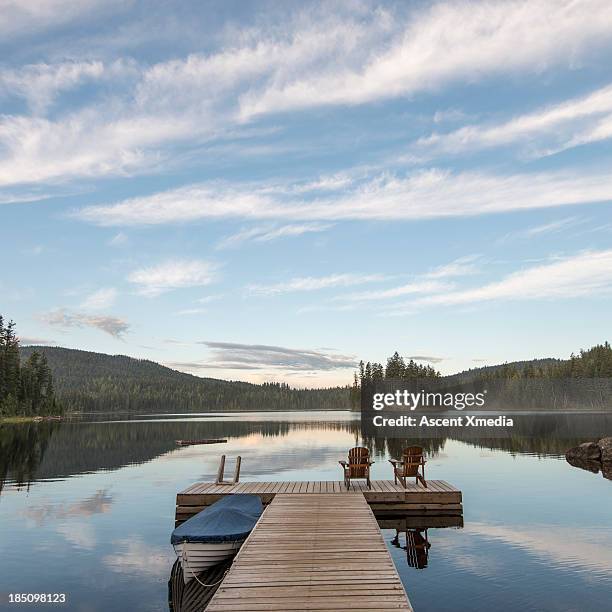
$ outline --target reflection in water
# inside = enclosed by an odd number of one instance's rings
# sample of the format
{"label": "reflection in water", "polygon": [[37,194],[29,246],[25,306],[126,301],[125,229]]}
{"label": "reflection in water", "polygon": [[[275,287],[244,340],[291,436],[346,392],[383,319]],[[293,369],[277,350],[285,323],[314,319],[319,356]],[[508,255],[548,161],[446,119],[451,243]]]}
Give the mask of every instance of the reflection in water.
{"label": "reflection in water", "polygon": [[60,424],[53,422],[42,422],[44,423],[10,424],[6,425],[0,424],[0,494],[7,479],[11,480],[19,486],[28,485],[36,476],[41,461],[46,452],[51,436],[59,429]]}
{"label": "reflection in water", "polygon": [[[387,458],[396,457],[415,440],[378,438],[362,440],[359,420],[350,414],[322,414],[303,416],[256,414],[184,420],[91,423],[86,421],[0,426],[0,555],[3,560],[3,591],[67,591],[72,608],[92,611],[125,610],[148,612],[167,610],[167,580],[175,558],[168,541],[174,522],[176,492],[199,480],[214,478],[220,453],[243,456],[243,480],[341,480],[338,462],[352,446],[367,445],[376,459],[373,478],[393,478]],[[464,491],[465,529],[461,517],[385,517],[377,519],[413,605],[420,612],[460,609],[487,612],[503,601],[506,609],[551,610],[608,609],[612,582],[609,551],[612,547],[609,509],[612,505],[612,487],[599,476],[570,467],[561,457],[569,447],[584,442],[568,433],[531,437],[517,432],[513,439],[484,438],[459,441],[449,438],[418,441],[428,456],[428,478],[446,480]],[[227,446],[176,448],[176,438],[228,438]]]}
{"label": "reflection in water", "polygon": [[170,612],[202,612],[208,604],[219,587],[221,582],[232,563],[231,559],[216,565],[199,574],[195,580],[190,580],[186,585],[183,576],[183,572],[180,561],[177,559],[172,567],[168,584],[168,605]]}
{"label": "reflection in water", "polygon": [[[308,434],[314,430],[327,434],[340,433],[350,434],[354,439],[354,445],[366,445],[377,458],[400,456],[404,448],[416,442],[425,449],[427,456],[431,458],[439,454],[448,439],[461,440],[462,436],[455,434],[450,438],[413,439],[405,438],[362,438],[359,418],[335,420],[332,412],[321,418],[295,422],[274,420],[266,413],[248,416],[249,420],[236,420],[232,415],[200,420],[137,420],[131,421],[42,423],[21,425],[0,425],[0,493],[7,478],[21,487],[35,480],[63,478],[99,470],[113,470],[125,466],[144,463],[177,450],[176,440],[190,438],[261,438],[264,445],[266,440],[282,438],[295,433]],[[570,425],[562,432],[556,430],[556,437],[547,435],[545,426],[541,424],[538,435],[516,435],[508,439],[469,438],[464,441],[474,446],[491,450],[500,449],[511,453],[530,454],[541,456],[561,456],[570,447],[585,440],[574,437]],[[311,457],[313,464],[332,458],[321,454]],[[265,476],[265,466],[261,466],[261,476]]]}
{"label": "reflection in water", "polygon": [[397,548],[401,548],[406,551],[406,559],[409,566],[416,569],[422,569],[427,568],[429,552],[431,545],[428,539],[428,530],[426,529],[409,529],[404,532],[405,536],[405,546],[401,546],[400,537],[401,532],[396,530],[396,536],[391,540],[391,544]]}

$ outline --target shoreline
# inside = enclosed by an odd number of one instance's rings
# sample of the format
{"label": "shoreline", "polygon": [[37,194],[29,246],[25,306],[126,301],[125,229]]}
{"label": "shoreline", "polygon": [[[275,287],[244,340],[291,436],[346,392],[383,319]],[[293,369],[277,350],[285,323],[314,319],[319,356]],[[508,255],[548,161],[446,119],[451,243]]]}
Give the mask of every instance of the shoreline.
{"label": "shoreline", "polygon": [[12,416],[0,417],[0,425],[5,424],[11,424],[34,423],[54,421],[60,421],[65,420],[66,417],[58,415],[44,416],[20,416],[16,415]]}

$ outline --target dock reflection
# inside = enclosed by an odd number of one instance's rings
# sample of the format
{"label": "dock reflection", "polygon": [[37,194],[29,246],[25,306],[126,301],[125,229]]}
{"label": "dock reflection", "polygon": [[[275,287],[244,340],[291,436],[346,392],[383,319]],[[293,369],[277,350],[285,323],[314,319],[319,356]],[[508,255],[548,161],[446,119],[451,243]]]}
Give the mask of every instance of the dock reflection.
{"label": "dock reflection", "polygon": [[418,570],[427,568],[429,563],[430,550],[432,546],[430,539],[430,529],[435,534],[435,529],[448,528],[463,528],[463,516],[410,516],[399,516],[391,518],[378,518],[377,521],[381,530],[395,531],[395,535],[390,540],[391,546],[405,551],[406,562],[409,567]]}

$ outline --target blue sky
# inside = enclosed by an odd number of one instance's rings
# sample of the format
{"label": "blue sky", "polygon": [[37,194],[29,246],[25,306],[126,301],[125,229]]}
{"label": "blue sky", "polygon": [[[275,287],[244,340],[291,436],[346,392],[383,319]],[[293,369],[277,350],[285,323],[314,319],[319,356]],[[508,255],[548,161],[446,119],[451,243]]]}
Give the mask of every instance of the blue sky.
{"label": "blue sky", "polygon": [[605,0],[407,3],[339,2],[196,2],[6,1],[0,3],[0,312],[16,321],[23,340],[152,359],[197,375],[312,386],[350,382],[353,364],[361,358],[382,361],[396,349],[448,373],[480,365],[543,356],[561,357],[609,338],[612,279],[612,64],[612,5]]}

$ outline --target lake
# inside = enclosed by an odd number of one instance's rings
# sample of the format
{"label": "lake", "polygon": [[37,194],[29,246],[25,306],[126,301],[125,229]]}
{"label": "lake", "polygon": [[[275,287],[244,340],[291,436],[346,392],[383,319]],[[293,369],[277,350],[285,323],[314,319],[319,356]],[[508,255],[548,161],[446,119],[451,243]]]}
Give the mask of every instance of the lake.
{"label": "lake", "polygon": [[[344,459],[348,448],[361,443],[358,415],[349,412],[263,413],[242,414],[141,416],[137,420],[96,422],[92,419],[52,423],[0,426],[0,541],[2,609],[38,609],[33,605],[8,605],[8,593],[66,593],[67,604],[63,609],[84,611],[133,610],[168,610],[167,583],[175,556],[168,540],[174,525],[175,493],[196,481],[214,479],[220,454],[227,454],[230,471],[236,454],[242,456],[241,480],[341,480],[340,459]],[[463,491],[464,528],[428,528],[429,552],[425,569],[410,567],[405,549],[393,545],[396,530],[384,529],[385,538],[415,611],[489,610],[581,611],[610,609],[612,598],[612,481],[569,465],[562,456],[566,449],[584,440],[521,438],[506,440],[460,440],[448,438],[423,441],[428,457],[426,477],[446,480]],[[374,455],[373,478],[392,478],[387,458],[396,457],[403,441],[377,439],[369,441]],[[228,444],[176,448],[176,438],[228,438]]]}

